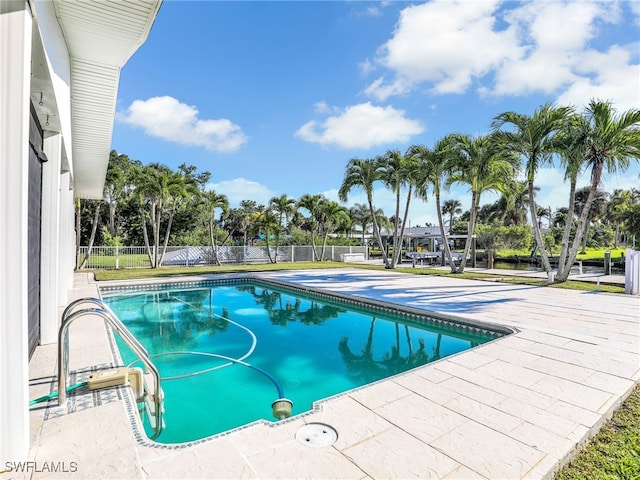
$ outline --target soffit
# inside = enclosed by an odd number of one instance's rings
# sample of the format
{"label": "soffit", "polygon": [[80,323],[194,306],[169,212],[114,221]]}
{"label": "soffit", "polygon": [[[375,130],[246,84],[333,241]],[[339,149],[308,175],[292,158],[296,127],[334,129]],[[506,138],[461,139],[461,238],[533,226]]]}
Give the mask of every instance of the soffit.
{"label": "soffit", "polygon": [[146,39],[163,0],[113,0],[109,1],[67,0],[54,0],[55,11],[64,36],[71,59],[72,152],[75,189],[75,196],[82,198],[102,198],[104,181],[109,159],[120,69]]}

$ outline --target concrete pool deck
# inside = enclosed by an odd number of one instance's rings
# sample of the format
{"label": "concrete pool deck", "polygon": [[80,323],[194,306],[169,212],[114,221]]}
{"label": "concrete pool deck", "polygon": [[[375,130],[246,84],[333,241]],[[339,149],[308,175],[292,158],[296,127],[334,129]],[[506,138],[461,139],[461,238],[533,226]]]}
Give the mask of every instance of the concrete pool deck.
{"label": "concrete pool deck", "polygon": [[[356,479],[376,478],[519,479],[551,478],[554,472],[593,436],[640,380],[640,297],[387,272],[348,268],[260,273],[252,275],[296,284],[516,328],[518,333],[360,389],[320,402],[316,412],[296,416],[277,424],[258,423],[193,445],[171,448],[135,438],[127,411],[128,393],[123,390],[93,396],[87,407],[71,394],[67,407],[43,406],[31,409],[32,448],[29,457],[37,467],[30,472],[5,472],[0,478],[333,478]],[[71,328],[70,369],[78,380],[91,368],[114,363],[104,323],[81,318]],[[56,389],[56,345],[39,346],[30,364],[31,376],[30,399]],[[300,427],[319,422],[335,428],[338,439],[332,446],[316,448],[303,444],[294,438]],[[77,276],[74,298],[97,295],[97,285],[86,274]],[[67,471],[52,472],[44,462],[63,464]],[[152,282],[180,281],[185,278],[163,278]],[[212,278],[192,275],[190,281]]]}

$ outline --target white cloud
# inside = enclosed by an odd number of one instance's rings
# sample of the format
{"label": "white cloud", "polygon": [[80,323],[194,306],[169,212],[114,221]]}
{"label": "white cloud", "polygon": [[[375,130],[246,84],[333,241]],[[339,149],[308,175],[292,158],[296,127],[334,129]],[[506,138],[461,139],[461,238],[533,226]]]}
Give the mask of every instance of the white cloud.
{"label": "white cloud", "polygon": [[[420,122],[406,118],[404,110],[397,110],[390,106],[385,107],[375,106],[368,102],[367,103],[350,106],[327,118],[321,122],[313,120],[305,123],[294,135],[308,142],[347,149],[368,148],[398,142],[408,142],[411,137],[424,131]],[[326,104],[322,103],[323,111],[327,112],[332,111]]]}
{"label": "white cloud", "polygon": [[234,208],[238,207],[241,201],[246,200],[253,200],[262,205],[267,205],[269,201],[276,194],[266,186],[255,181],[240,177],[239,178],[208,184],[207,187],[219,194],[223,194],[227,196],[230,206]]}
{"label": "white cloud", "polygon": [[636,16],[635,21],[637,25],[640,25],[640,3],[638,2],[630,1],[629,4],[629,8],[630,6],[632,13]]}
{"label": "white cloud", "polygon": [[[364,73],[371,73],[375,67],[387,69],[368,85],[364,93],[379,100],[406,94],[424,84],[431,86],[430,93],[463,93],[473,87],[483,95],[519,95],[537,93],[557,96],[556,102],[583,106],[592,98],[613,99],[622,110],[640,104],[638,84],[640,66],[637,62],[638,35],[629,37],[628,44],[616,45],[611,42],[605,47],[599,44],[602,30],[625,20],[627,24],[619,27],[631,32],[638,23],[640,12],[636,2],[555,1],[511,2],[455,0],[434,0],[421,5],[408,7],[402,11],[392,37],[379,48],[375,59],[363,62],[367,67]],[[631,9],[632,21],[625,9]],[[629,20],[636,24],[629,27]]]}
{"label": "white cloud", "polygon": [[615,20],[616,5],[611,3],[609,8],[595,2],[535,2],[507,12],[507,20],[517,27],[525,54],[518,58],[507,61],[496,73],[496,82],[493,94],[522,94],[536,91],[546,93],[551,93],[581,80],[586,72],[581,72],[584,56],[588,55],[587,44],[597,34],[596,21]]}
{"label": "white cloud", "polygon": [[362,73],[366,75],[374,71],[376,67],[374,63],[369,59],[364,59],[358,66]]}
{"label": "white cloud", "polygon": [[[581,63],[580,69],[593,75],[589,77],[585,76],[578,79],[565,90],[558,98],[558,103],[580,107],[587,105],[588,101],[593,98],[608,101],[614,101],[618,111],[625,111],[640,106],[640,64],[634,65],[630,63],[631,53],[622,47],[615,46],[605,53],[593,51],[586,55]],[[621,81],[621,79],[629,79],[629,81]]]}
{"label": "white cloud", "polygon": [[340,110],[336,107],[333,107],[329,105],[326,101],[319,101],[321,102],[317,102],[314,106],[314,112],[317,114],[330,114],[339,113]]}
{"label": "white cloud", "polygon": [[494,14],[499,2],[494,1],[436,0],[422,5],[409,7],[402,11],[393,37],[379,49],[376,62],[393,72],[394,78],[389,81],[379,78],[367,88],[366,92],[378,99],[385,99],[394,94],[408,93],[415,85],[425,82],[432,83],[435,91],[441,93],[461,93],[467,89],[473,78],[483,75],[506,59],[516,57],[520,54],[513,29],[494,31],[495,21]]}
{"label": "white cloud", "polygon": [[385,0],[368,3],[362,2],[362,5],[358,2],[354,3],[355,7],[353,12],[355,16],[362,17],[378,17],[383,15],[383,9],[387,7],[392,2]]}
{"label": "white cloud", "polygon": [[123,112],[119,113],[118,118],[121,122],[142,128],[148,135],[168,141],[193,146],[200,146],[210,150],[221,152],[231,152],[237,150],[246,143],[247,138],[240,127],[227,119],[201,119],[197,117],[199,113],[196,107],[185,104],[170,96],[148,98],[148,100],[136,100]]}

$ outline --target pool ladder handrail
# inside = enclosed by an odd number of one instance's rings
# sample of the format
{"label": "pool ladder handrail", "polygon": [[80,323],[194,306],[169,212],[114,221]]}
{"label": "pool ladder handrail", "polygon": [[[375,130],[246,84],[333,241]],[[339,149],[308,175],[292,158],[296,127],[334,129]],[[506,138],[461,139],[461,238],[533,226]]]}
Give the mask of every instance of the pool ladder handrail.
{"label": "pool ladder handrail", "polygon": [[[69,353],[69,339],[68,330],[71,323],[76,319],[86,315],[97,315],[109,324],[136,355],[152,374],[155,381],[155,393],[153,394],[155,423],[154,428],[155,432],[151,439],[157,438],[162,430],[163,421],[162,416],[163,411],[160,373],[144,347],[103,300],[92,297],[77,299],[68,305],[63,313],[58,338],[58,406],[66,403],[66,394]],[[99,308],[87,308],[80,310],[76,310],[77,306],[88,303],[95,305]]]}

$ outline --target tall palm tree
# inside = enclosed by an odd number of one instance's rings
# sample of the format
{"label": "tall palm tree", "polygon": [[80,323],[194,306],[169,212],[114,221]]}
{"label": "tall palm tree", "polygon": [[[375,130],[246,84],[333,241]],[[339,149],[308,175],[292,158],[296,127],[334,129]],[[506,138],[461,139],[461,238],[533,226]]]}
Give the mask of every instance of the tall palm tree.
{"label": "tall palm tree", "polygon": [[[182,175],[174,172],[162,165],[156,164],[151,164],[145,167],[134,166],[132,172],[135,188],[135,194],[140,210],[144,241],[152,269],[161,266],[170,233],[172,220],[179,202],[190,194]],[[161,227],[166,215],[168,215],[166,222],[164,249],[160,252]],[[146,222],[148,212],[151,225],[153,242],[150,243]]]}
{"label": "tall palm tree", "polygon": [[219,258],[218,258],[216,241],[214,233],[216,210],[220,209],[224,214],[228,209],[229,205],[227,196],[222,194],[217,194],[215,191],[211,190],[204,193],[203,197],[205,201],[205,205],[209,213],[208,217],[209,231],[213,257],[214,261],[217,265],[221,265]]}
{"label": "tall palm tree", "polygon": [[355,188],[360,188],[364,190],[371,215],[374,233],[380,246],[385,268],[391,268],[384,245],[382,241],[378,220],[375,213],[375,209],[373,203],[373,184],[381,180],[382,170],[382,165],[374,159],[361,159],[353,158],[348,163],[345,172],[344,178],[338,193],[340,201],[346,202],[348,198],[348,194]]}
{"label": "tall palm tree", "polygon": [[572,245],[564,265],[559,265],[557,281],[562,282],[568,278],[571,266],[575,262],[582,237],[586,227],[591,206],[600,185],[603,172],[613,173],[617,171],[624,172],[629,166],[631,160],[640,160],[640,109],[631,109],[621,114],[617,114],[611,103],[598,100],[591,100],[584,114],[586,120],[583,124],[585,130],[575,135],[578,145],[582,144],[586,167],[590,169],[591,177],[589,193],[579,219]]}
{"label": "tall palm tree", "polygon": [[346,208],[334,201],[323,199],[320,203],[319,209],[317,211],[317,219],[319,226],[319,231],[322,232],[323,240],[320,257],[320,261],[324,261],[324,257],[326,249],[327,241],[329,234],[333,233],[338,225],[342,222],[349,221],[348,214]]}
{"label": "tall palm tree", "polygon": [[448,215],[449,219],[448,226],[449,224],[449,229],[453,228],[453,223],[456,216],[462,214],[463,210],[461,209],[462,205],[460,201],[456,199],[450,199],[445,201],[442,207],[442,211],[443,215]]}
{"label": "tall palm tree", "polygon": [[[383,155],[377,158],[381,165],[381,179],[384,185],[394,193],[396,200],[395,214],[393,218],[393,243],[394,249],[390,264],[390,268],[395,268],[395,266],[400,260],[402,249],[402,242],[407,221],[413,187],[411,180],[412,173],[412,161],[411,156],[402,154],[399,150],[389,150]],[[407,193],[404,211],[401,218],[400,206],[402,189],[406,187]]]}
{"label": "tall palm tree", "polygon": [[[165,187],[168,198],[167,204],[168,208],[168,217],[163,244],[162,252],[159,261],[161,267],[169,241],[173,220],[178,210],[185,207],[189,202],[197,202],[201,194],[196,182],[193,178],[188,177],[181,171],[179,172],[172,172],[168,183]],[[158,232],[161,226],[158,225]]]}
{"label": "tall palm tree", "polygon": [[[505,112],[496,116],[492,122],[492,126],[502,147],[524,159],[529,195],[529,207],[532,225],[537,245],[541,255],[543,266],[547,273],[551,278],[551,266],[538,223],[537,214],[537,206],[535,200],[535,181],[538,170],[542,165],[552,163],[552,154],[559,150],[558,143],[554,136],[565,124],[572,111],[571,107],[556,107],[550,104],[545,104],[537,109],[532,116],[511,112]],[[499,130],[506,125],[511,125],[514,129],[510,131]]]}
{"label": "tall palm tree", "polygon": [[560,213],[565,216],[563,235],[561,242],[561,247],[558,264],[559,271],[563,271],[569,250],[569,244],[571,231],[575,214],[577,180],[584,167],[584,157],[582,143],[579,138],[583,139],[583,132],[586,130],[584,125],[585,119],[581,114],[574,114],[570,115],[563,129],[556,134],[559,155],[561,164],[565,168],[564,180],[569,182],[569,199],[567,208]]}
{"label": "tall palm tree", "polygon": [[269,207],[273,212],[277,219],[278,227],[275,231],[275,240],[276,260],[280,241],[280,236],[281,232],[286,232],[288,228],[289,219],[294,213],[296,209],[296,200],[287,196],[285,193],[279,197],[272,197],[269,203]]}
{"label": "tall palm tree", "polygon": [[460,274],[464,271],[469,254],[474,232],[477,214],[482,193],[489,191],[494,191],[505,193],[509,191],[518,170],[518,160],[512,153],[501,148],[493,135],[474,137],[454,133],[451,140],[457,153],[457,161],[451,168],[452,172],[449,178],[449,184],[462,183],[469,186],[471,193],[471,199],[470,212],[464,251],[460,264],[457,270]]}
{"label": "tall palm tree", "polygon": [[361,227],[361,241],[362,245],[365,245],[365,235],[369,226],[372,224],[370,211],[366,205],[359,203],[357,203],[349,209],[349,215],[353,224]]}
{"label": "tall palm tree", "polygon": [[417,168],[414,180],[416,188],[416,195],[425,201],[427,200],[428,190],[432,189],[436,202],[436,209],[444,251],[452,273],[456,273],[456,267],[453,259],[444,224],[440,197],[442,189],[447,186],[451,167],[454,163],[456,152],[451,148],[453,137],[447,136],[437,142],[433,149],[420,145],[410,146],[409,153],[416,163]]}
{"label": "tall palm tree", "polygon": [[242,200],[240,203],[240,212],[239,219],[241,219],[239,231],[243,231],[243,244],[246,248],[249,234],[257,228],[254,224],[258,218],[260,213],[264,210],[264,206],[253,200]]}
{"label": "tall palm tree", "polygon": [[324,197],[320,194],[313,195],[305,194],[298,201],[297,206],[308,211],[309,215],[305,220],[306,229],[310,230],[313,256],[312,261],[316,261],[319,257],[316,250],[315,239],[315,234],[318,230],[318,223],[317,218],[319,214],[321,203]]}
{"label": "tall palm tree", "polygon": [[271,250],[269,242],[272,231],[277,238],[280,233],[281,224],[277,215],[269,208],[262,208],[254,213],[252,223],[254,228],[263,232],[265,238],[266,250],[270,263],[277,263],[277,244],[274,257],[271,254]]}
{"label": "tall palm tree", "polygon": [[132,187],[130,179],[130,172],[131,166],[137,163],[130,160],[128,156],[123,154],[118,154],[114,149],[110,153],[109,162],[105,180],[104,195],[104,199],[108,206],[109,213],[108,218],[107,227],[111,236],[115,237],[119,235],[119,231],[117,221],[117,208],[120,202],[124,200],[129,193]]}

